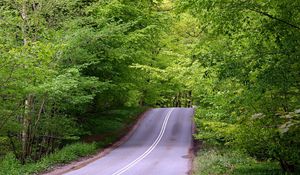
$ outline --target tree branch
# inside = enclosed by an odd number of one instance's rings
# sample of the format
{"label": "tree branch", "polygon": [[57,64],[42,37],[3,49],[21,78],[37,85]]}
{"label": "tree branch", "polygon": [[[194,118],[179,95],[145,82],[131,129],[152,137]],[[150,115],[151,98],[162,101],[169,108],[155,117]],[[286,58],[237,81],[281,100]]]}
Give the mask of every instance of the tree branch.
{"label": "tree branch", "polygon": [[289,26],[297,29],[300,30],[300,27],[290,23],[286,21],[276,17],[265,12],[254,9],[249,9],[249,10],[260,14],[266,16],[270,18],[281,22]]}

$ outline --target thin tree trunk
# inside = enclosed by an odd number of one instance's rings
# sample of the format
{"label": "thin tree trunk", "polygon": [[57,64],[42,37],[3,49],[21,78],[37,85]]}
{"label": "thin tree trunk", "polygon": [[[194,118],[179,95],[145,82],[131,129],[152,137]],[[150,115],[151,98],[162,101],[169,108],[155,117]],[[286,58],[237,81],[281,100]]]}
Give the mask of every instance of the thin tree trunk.
{"label": "thin tree trunk", "polygon": [[29,129],[31,115],[32,97],[33,97],[32,95],[28,95],[27,99],[25,100],[24,113],[22,124],[23,127],[21,136],[22,140],[22,160],[23,164],[28,155],[29,148],[30,136],[30,127]]}
{"label": "thin tree trunk", "polygon": [[[28,126],[29,122],[28,122],[30,110],[30,95],[25,99],[24,104],[24,113],[21,120],[22,124],[21,140],[22,146],[22,163],[24,163],[27,155],[27,141],[28,135],[27,137]],[[28,2],[25,0],[22,1],[22,6],[20,14],[22,19],[22,26],[21,26],[23,38],[23,44],[24,46],[27,45],[28,41],[27,40],[27,30],[26,28],[28,16],[27,18],[26,3]],[[23,66],[26,68],[26,65]]]}
{"label": "thin tree trunk", "polygon": [[27,37],[27,21],[28,19],[26,7],[27,0],[23,0],[22,4],[21,15],[23,21],[22,26],[23,43],[25,45],[27,45],[28,42]]}

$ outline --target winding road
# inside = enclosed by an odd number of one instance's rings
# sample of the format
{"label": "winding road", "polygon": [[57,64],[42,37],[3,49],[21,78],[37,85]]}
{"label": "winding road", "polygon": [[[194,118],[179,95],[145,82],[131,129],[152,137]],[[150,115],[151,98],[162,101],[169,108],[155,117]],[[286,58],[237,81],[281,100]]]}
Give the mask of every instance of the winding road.
{"label": "winding road", "polygon": [[158,108],[149,110],[142,119],[134,132],[127,141],[103,157],[94,161],[79,169],[64,174],[66,175],[185,175],[189,173],[191,166],[191,156],[190,150],[192,146],[192,126],[193,108]]}

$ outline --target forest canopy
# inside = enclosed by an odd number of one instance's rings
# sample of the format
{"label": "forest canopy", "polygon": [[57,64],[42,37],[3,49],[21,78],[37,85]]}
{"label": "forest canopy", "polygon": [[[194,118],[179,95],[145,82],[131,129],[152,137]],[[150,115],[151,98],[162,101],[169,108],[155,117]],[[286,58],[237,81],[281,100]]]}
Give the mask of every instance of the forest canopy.
{"label": "forest canopy", "polygon": [[1,0],[0,5],[0,162],[10,152],[23,164],[41,159],[66,145],[81,140],[88,132],[84,126],[90,115],[101,112],[124,107],[197,107],[195,118],[197,129],[195,138],[208,143],[231,147],[242,151],[258,160],[267,160],[278,161],[283,171],[294,172],[300,164],[300,42],[300,1],[290,0],[272,1],[250,0],[245,1],[229,0],[93,0]]}

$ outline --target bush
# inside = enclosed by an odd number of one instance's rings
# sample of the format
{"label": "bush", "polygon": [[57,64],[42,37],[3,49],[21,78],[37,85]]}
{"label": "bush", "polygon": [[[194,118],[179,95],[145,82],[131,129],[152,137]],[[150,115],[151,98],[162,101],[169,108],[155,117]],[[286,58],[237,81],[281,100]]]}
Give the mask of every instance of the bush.
{"label": "bush", "polygon": [[9,153],[1,160],[0,165],[0,175],[18,175],[22,174],[21,171],[21,165],[20,163],[15,157],[12,153]]}
{"label": "bush", "polygon": [[[75,143],[65,146],[60,150],[55,151],[54,153],[46,156],[37,162],[32,163],[28,163],[23,165],[17,160],[13,154],[8,154],[1,160],[0,158],[0,175],[22,175],[33,174],[38,173],[44,171],[53,166],[59,164],[65,164],[84,156],[92,154],[96,152],[98,148],[102,148],[116,141],[120,136],[121,132],[129,126],[136,118],[138,114],[145,110],[145,108],[124,108],[126,109],[112,110],[108,111],[102,115],[89,118],[87,129],[93,134],[100,133],[113,133],[106,137],[102,140],[98,142],[90,144],[88,143]],[[107,124],[102,124],[104,122]]]}
{"label": "bush", "polygon": [[233,141],[234,137],[234,135],[236,132],[238,128],[237,125],[229,124],[229,123],[214,121],[202,120],[199,122],[196,121],[196,123],[197,127],[201,129],[200,130],[195,136],[195,138],[200,140],[204,140],[207,142],[215,144],[220,144],[225,145],[229,144]]}
{"label": "bush", "polygon": [[66,146],[59,151],[46,157],[42,159],[42,161],[46,161],[50,164],[65,163],[69,162],[78,158],[95,152],[96,148],[95,144],[75,143],[77,144],[73,144]]}
{"label": "bush", "polygon": [[[220,120],[220,118],[218,118],[212,117],[212,114],[207,114],[213,112],[207,109],[199,108],[198,108],[195,115],[195,122],[197,130],[197,133],[194,135],[196,139],[206,141],[204,142],[216,145],[229,145],[234,141],[235,137],[235,135],[240,126],[240,125],[235,123],[231,123],[225,120]],[[221,115],[219,112],[218,115],[220,114]]]}
{"label": "bush", "polygon": [[30,163],[23,165],[22,166],[18,160],[17,160],[13,154],[9,154],[5,156],[3,160],[0,163],[0,175],[18,175],[23,174],[21,175],[32,174],[37,173],[43,171],[52,166],[58,164],[62,164],[70,162],[84,156],[89,155],[96,152],[96,144],[78,143],[73,143],[75,144],[68,145],[52,154],[49,155],[43,158],[39,161],[35,163]]}
{"label": "bush", "polygon": [[[198,109],[195,121],[199,132],[195,135],[196,139],[202,140],[213,145],[230,146],[235,149],[243,151],[257,160],[266,160],[277,161],[284,172],[295,172],[300,171],[300,120],[300,110],[293,112],[277,114],[275,115],[258,113],[248,117],[242,117],[235,121],[231,119],[222,119],[209,116],[203,114],[203,110],[207,112],[207,109]],[[210,109],[212,113],[215,109]],[[228,113],[228,118],[231,118]]]}
{"label": "bush", "polygon": [[268,174],[277,175],[282,174],[279,168],[276,163],[267,161],[261,162],[257,162],[256,160],[241,152],[228,148],[217,147],[212,145],[205,145],[203,149],[201,149],[197,156],[196,160],[194,161],[195,165],[194,174],[197,175],[222,175],[226,174],[239,175],[270,175]]}
{"label": "bush", "polygon": [[[243,149],[248,153],[254,157],[260,160],[269,159],[278,161],[280,164],[282,169],[287,172],[295,172],[299,169],[300,163],[300,132],[299,128],[296,124],[292,125],[289,125],[290,122],[286,119],[282,120],[283,116],[268,116],[261,114],[254,114],[252,118],[246,121],[236,134],[235,143],[238,148]],[[284,125],[280,125],[283,121]],[[299,117],[298,114],[294,116]]]}

